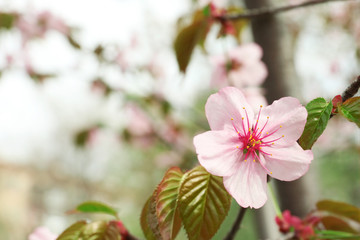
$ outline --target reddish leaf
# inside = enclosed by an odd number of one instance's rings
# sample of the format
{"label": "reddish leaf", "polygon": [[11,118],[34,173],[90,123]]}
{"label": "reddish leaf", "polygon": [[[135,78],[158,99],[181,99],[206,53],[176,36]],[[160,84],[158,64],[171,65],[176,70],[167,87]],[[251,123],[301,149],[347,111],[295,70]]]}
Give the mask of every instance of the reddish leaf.
{"label": "reddish leaf", "polygon": [[160,240],[162,239],[158,224],[156,213],[156,206],[155,199],[154,195],[156,195],[156,189],[154,193],[154,194],[148,199],[143,208],[140,221],[141,227],[145,236],[147,240]]}
{"label": "reddish leaf", "polygon": [[346,203],[329,200],[322,200],[324,201],[319,201],[316,205],[318,210],[322,211],[326,211],[332,213],[348,218],[360,223],[360,209],[355,206]]}
{"label": "reddish leaf", "polygon": [[157,189],[158,193],[156,199],[156,204],[157,216],[159,223],[159,227],[161,234],[164,239],[174,239],[178,233],[181,227],[181,221],[178,209],[178,205],[177,202],[180,184],[183,176],[183,174],[179,167],[173,167],[166,172],[164,177]]}
{"label": "reddish leaf", "polygon": [[192,23],[184,28],[180,31],[179,31],[177,36],[174,42],[174,48],[179,68],[183,72],[185,72],[190,61],[192,53],[197,43],[203,44],[208,32],[211,25],[211,20],[210,22],[207,16],[206,18],[202,12],[203,11],[199,11],[194,13],[194,17]]}
{"label": "reddish leaf", "polygon": [[322,217],[321,220],[322,223],[327,230],[331,230],[347,232],[352,233],[357,233],[350,225],[341,219],[337,217],[331,216],[325,216],[327,217]]}

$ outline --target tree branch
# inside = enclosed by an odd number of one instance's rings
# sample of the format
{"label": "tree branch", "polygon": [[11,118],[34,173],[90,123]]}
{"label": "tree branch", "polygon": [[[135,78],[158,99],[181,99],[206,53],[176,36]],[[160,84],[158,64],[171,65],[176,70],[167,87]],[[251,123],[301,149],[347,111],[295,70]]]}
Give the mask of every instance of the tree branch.
{"label": "tree branch", "polygon": [[243,218],[246,212],[247,208],[240,207],[240,209],[237,217],[231,229],[231,230],[224,239],[225,240],[232,240],[234,239],[236,234],[239,229]]}
{"label": "tree branch", "polygon": [[348,88],[343,92],[342,97],[343,102],[344,102],[355,95],[358,91],[360,87],[360,75],[359,75],[356,80],[354,80]]}
{"label": "tree branch", "polygon": [[301,3],[278,7],[270,7],[260,8],[248,10],[247,11],[243,13],[233,14],[228,14],[221,16],[215,18],[221,21],[234,20],[245,19],[249,19],[271,15],[295,9],[300,8],[311,6],[324,3],[342,1],[340,2],[349,1],[358,1],[356,0],[311,0],[313,1],[308,1]]}

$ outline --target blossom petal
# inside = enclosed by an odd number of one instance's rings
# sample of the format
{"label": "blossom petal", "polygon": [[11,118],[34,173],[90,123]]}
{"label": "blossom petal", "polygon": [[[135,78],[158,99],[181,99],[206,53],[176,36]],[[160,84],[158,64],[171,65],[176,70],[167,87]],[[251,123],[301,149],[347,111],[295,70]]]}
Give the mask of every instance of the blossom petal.
{"label": "blossom petal", "polygon": [[194,137],[194,143],[200,164],[210,173],[214,175],[221,176],[228,176],[234,173],[235,169],[234,167],[241,158],[243,154],[241,149],[243,144],[239,140],[236,132],[228,131],[209,131],[198,135]]}
{"label": "blossom petal", "polygon": [[268,175],[270,176],[283,181],[292,181],[297,179],[304,175],[308,171],[310,163],[313,159],[313,155],[312,151],[308,150],[303,150],[296,141],[293,145],[285,147],[280,148],[270,147],[263,147],[262,151],[266,152],[268,154],[260,154],[260,160],[267,169],[273,173]]}
{"label": "blossom petal", "polygon": [[233,59],[237,60],[237,61],[246,63],[253,62],[258,62],[261,58],[263,54],[262,49],[258,44],[254,43],[247,43],[249,44],[244,44],[228,52],[230,58]]}
{"label": "blossom petal", "polygon": [[227,126],[232,126],[234,123],[241,135],[245,135],[244,129],[242,126],[242,117],[244,117],[244,123],[246,130],[250,126],[252,126],[253,119],[254,117],[254,113],[250,106],[245,99],[244,95],[239,89],[232,87],[226,87],[221,89],[218,93],[212,94],[208,99],[205,107],[207,119],[212,130],[223,130]]}
{"label": "blossom petal", "polygon": [[224,182],[224,185],[227,190],[242,207],[260,208],[264,205],[267,199],[267,174],[259,163],[250,161],[246,162],[242,161],[237,166],[236,172],[231,176],[227,176],[223,178]]}
{"label": "blossom petal", "polygon": [[266,107],[261,111],[258,126],[261,129],[264,125],[265,127],[262,132],[263,142],[270,142],[278,139],[274,144],[285,145],[291,145],[300,138],[305,126],[307,117],[307,112],[305,107],[301,105],[299,101],[295,98],[291,97],[285,97],[275,101],[270,105]]}

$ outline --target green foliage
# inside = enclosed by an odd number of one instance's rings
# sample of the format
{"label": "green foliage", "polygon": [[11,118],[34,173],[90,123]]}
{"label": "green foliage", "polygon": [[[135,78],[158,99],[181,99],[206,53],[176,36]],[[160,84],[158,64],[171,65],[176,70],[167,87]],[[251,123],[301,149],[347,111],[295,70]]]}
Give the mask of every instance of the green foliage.
{"label": "green foliage", "polygon": [[197,43],[203,44],[208,32],[210,27],[212,23],[209,20],[202,12],[203,11],[199,11],[194,14],[194,17],[192,23],[179,31],[177,36],[174,42],[174,48],[179,68],[183,72],[185,72],[190,61],[192,53]]}
{"label": "green foliage", "polygon": [[231,197],[224,188],[222,178],[209,174],[203,167],[198,166],[185,174],[179,195],[179,201],[180,213],[183,221],[184,227],[188,235],[189,239],[211,239],[216,232],[227,215],[231,202]]}
{"label": "green foliage", "polygon": [[159,224],[159,229],[163,238],[166,239],[174,239],[178,233],[181,227],[181,221],[177,204],[178,193],[183,174],[180,168],[174,167],[168,170],[165,175],[158,187],[158,193],[156,197],[156,208],[157,216]]}
{"label": "green foliage", "polygon": [[300,146],[305,150],[310,149],[326,128],[329,119],[331,114],[332,106],[332,102],[328,103],[324,98],[316,98],[307,104],[306,108],[308,113],[307,121],[302,135],[299,140]]}
{"label": "green foliage", "polygon": [[16,19],[16,15],[11,13],[0,12],[0,29],[5,28],[3,29],[8,29],[12,28],[13,25]]}
{"label": "green foliage", "polygon": [[211,175],[200,165],[185,173],[184,175],[178,167],[171,168],[166,172],[163,179],[145,205],[142,212],[141,219],[141,224],[144,234],[147,239],[174,239],[181,227],[182,222],[189,239],[211,239],[217,231],[227,214],[230,208],[231,198],[225,189],[222,182],[222,178]]}
{"label": "green foliage", "polygon": [[103,203],[94,201],[87,201],[89,202],[85,202],[77,206],[75,210],[70,211],[70,213],[76,213],[80,212],[85,213],[102,213],[114,216],[115,217],[117,217],[117,211],[111,207]]}
{"label": "green foliage", "polygon": [[348,239],[359,240],[360,238],[360,236],[359,235],[355,235],[351,233],[340,231],[328,230],[324,230],[322,231],[318,231],[317,234],[316,239]]}
{"label": "green foliage", "polygon": [[83,230],[87,223],[85,222],[87,221],[80,221],[75,223],[65,230],[57,239],[58,240],[76,240],[80,239],[80,236]]}
{"label": "green foliage", "polygon": [[360,97],[352,97],[344,102],[344,103],[338,106],[338,112],[350,121],[355,123],[359,128],[360,126]]}
{"label": "green foliage", "polygon": [[122,238],[120,233],[117,227],[115,222],[111,221],[110,222],[104,221],[98,221],[87,224],[85,221],[81,221],[74,224],[64,231],[56,240],[121,240]]}

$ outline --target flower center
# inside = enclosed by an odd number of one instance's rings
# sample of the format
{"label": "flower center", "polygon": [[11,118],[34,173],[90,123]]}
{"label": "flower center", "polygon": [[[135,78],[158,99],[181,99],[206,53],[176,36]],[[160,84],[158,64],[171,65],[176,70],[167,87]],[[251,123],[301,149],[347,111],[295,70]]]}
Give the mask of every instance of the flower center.
{"label": "flower center", "polygon": [[[267,132],[263,135],[263,131],[268,123],[269,118],[268,116],[264,125],[261,129],[258,125],[261,113],[262,105],[260,105],[260,109],[255,125],[251,126],[249,120],[247,112],[244,106],[243,109],[245,113],[246,119],[246,123],[244,117],[242,117],[242,121],[241,123],[243,132],[238,131],[238,130],[233,122],[234,118],[231,118],[233,126],[239,137],[239,140],[242,144],[242,148],[238,150],[242,150],[244,155],[245,155],[243,159],[245,163],[249,159],[255,162],[260,163],[264,168],[266,170],[271,174],[272,174],[264,165],[261,161],[259,156],[262,154],[271,156],[273,155],[266,152],[261,148],[266,147],[272,147],[275,143],[275,142],[284,137],[284,135],[278,138],[270,140],[266,138],[271,136],[280,130],[282,127],[280,124],[279,128],[271,132]],[[235,147],[239,149],[239,146]]]}

